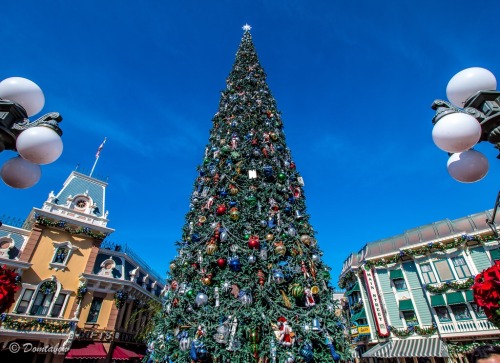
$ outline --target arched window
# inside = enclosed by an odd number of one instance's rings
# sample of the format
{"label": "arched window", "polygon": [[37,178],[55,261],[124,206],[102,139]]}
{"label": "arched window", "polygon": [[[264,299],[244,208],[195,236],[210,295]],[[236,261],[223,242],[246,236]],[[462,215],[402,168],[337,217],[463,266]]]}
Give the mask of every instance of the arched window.
{"label": "arched window", "polygon": [[57,270],[61,269],[65,270],[69,260],[74,250],[78,249],[77,247],[72,245],[70,241],[64,242],[53,242],[54,249],[54,253],[52,259],[49,263],[49,267]]}
{"label": "arched window", "polygon": [[37,293],[34,300],[30,310],[30,315],[46,316],[48,313],[52,303],[54,297],[57,291],[57,282],[50,280],[42,282],[38,289]]}

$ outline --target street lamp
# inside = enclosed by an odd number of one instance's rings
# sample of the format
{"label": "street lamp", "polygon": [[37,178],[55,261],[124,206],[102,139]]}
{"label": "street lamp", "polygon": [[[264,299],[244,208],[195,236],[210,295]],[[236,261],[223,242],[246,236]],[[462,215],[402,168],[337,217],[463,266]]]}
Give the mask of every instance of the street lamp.
{"label": "street lamp", "polygon": [[7,161],[0,170],[0,176],[7,185],[16,188],[28,188],[37,183],[41,175],[40,165],[49,164],[58,159],[62,152],[63,146],[61,138],[62,131],[57,124],[62,121],[61,115],[56,112],[48,113],[32,122],[28,118],[40,112],[44,105],[45,99],[42,91],[38,85],[27,79],[19,77],[11,77],[0,82],[0,152],[7,150],[17,151],[19,155]]}
{"label": "street lamp", "polygon": [[440,149],[447,151],[450,155],[447,165],[449,173],[455,180],[466,183],[472,183],[480,180],[487,174],[489,167],[488,159],[477,150],[472,149],[478,142],[488,141],[500,150],[500,92],[496,91],[497,84],[495,76],[489,71],[483,68],[473,67],[464,70],[456,74],[448,83],[446,92],[449,102],[441,100],[435,100],[431,107],[437,111],[432,121],[434,125],[432,136],[435,143]]}

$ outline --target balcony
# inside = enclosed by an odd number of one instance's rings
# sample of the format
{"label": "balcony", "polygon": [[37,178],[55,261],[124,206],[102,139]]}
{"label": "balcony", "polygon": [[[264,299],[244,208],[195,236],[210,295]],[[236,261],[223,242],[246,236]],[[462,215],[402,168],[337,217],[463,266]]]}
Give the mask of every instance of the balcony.
{"label": "balcony", "polygon": [[76,327],[76,322],[70,319],[66,319],[47,317],[38,317],[15,314],[10,314],[4,313],[0,315],[0,335],[17,336],[26,336],[30,335],[65,338]]}
{"label": "balcony", "polygon": [[455,336],[459,333],[463,333],[464,336],[468,334],[477,335],[496,333],[499,333],[498,329],[490,322],[486,318],[474,320],[473,319],[467,320],[457,321],[453,322],[439,323],[438,326],[440,332],[444,337],[449,336]]}

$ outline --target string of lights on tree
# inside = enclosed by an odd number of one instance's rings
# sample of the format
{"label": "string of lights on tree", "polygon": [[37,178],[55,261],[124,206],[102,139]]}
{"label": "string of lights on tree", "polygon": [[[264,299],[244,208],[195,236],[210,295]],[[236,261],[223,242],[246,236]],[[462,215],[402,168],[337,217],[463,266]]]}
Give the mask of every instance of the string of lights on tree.
{"label": "string of lights on tree", "polygon": [[156,362],[216,362],[220,363],[257,362],[329,362],[349,358],[349,345],[344,336],[344,324],[336,315],[337,303],[333,300],[329,269],[325,264],[306,210],[303,179],[298,172],[285,139],[282,118],[266,82],[266,76],[255,51],[249,26],[245,26],[242,40],[215,115],[207,146],[195,181],[181,241],[177,242],[178,255],[170,265],[169,287],[162,312],[156,316],[155,328],[149,342],[150,358]]}

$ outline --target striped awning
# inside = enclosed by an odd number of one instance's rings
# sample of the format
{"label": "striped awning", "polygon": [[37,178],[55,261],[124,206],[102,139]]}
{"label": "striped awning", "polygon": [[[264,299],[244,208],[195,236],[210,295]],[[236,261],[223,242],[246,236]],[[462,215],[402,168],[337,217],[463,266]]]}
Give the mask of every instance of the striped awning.
{"label": "striped awning", "polygon": [[377,357],[381,358],[402,357],[449,357],[447,346],[438,338],[417,338],[415,339],[410,339],[394,340],[380,344],[372,348],[363,354],[362,357]]}

